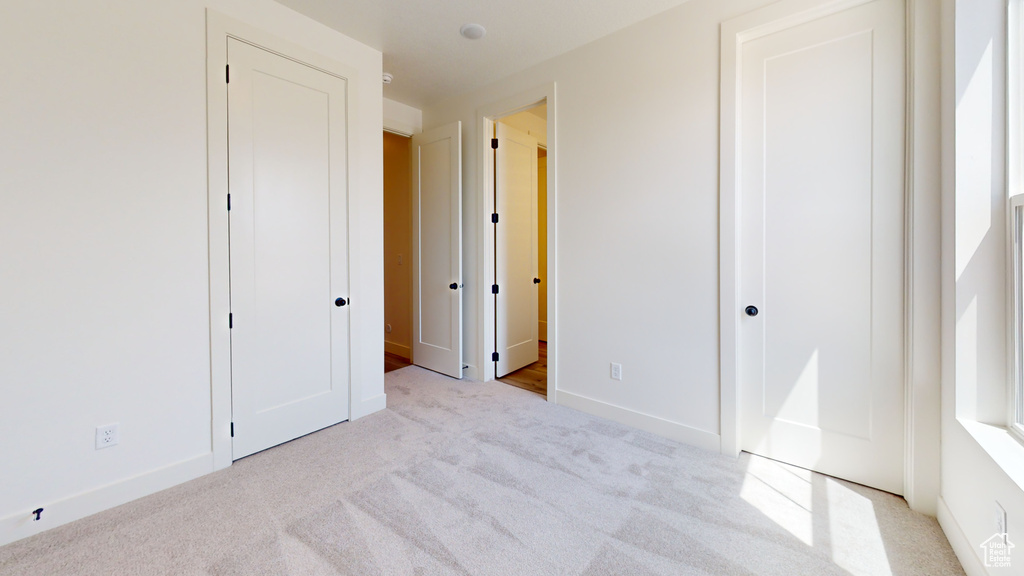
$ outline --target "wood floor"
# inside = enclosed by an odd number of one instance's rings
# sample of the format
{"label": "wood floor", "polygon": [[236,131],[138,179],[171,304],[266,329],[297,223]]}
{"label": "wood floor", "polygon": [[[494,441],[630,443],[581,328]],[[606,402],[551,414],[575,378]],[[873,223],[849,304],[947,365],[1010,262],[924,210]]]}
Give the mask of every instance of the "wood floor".
{"label": "wood floor", "polygon": [[[503,383],[530,391],[546,397],[547,393],[547,342],[539,342],[538,361],[497,380]],[[384,373],[390,372],[411,365],[407,359],[391,353],[385,353],[384,362]]]}
{"label": "wood floor", "polygon": [[402,357],[391,353],[386,352],[384,359],[384,372],[386,373],[411,365],[408,359]]}
{"label": "wood floor", "polygon": [[539,357],[538,361],[523,368],[498,379],[501,382],[527,390],[531,391],[546,397],[547,393],[547,343],[542,341],[539,344]]}

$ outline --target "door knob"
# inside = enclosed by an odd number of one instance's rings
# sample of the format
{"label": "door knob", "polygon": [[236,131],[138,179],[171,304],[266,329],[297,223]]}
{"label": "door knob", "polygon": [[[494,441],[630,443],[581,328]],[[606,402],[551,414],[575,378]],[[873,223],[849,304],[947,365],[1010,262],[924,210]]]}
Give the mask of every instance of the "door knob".
{"label": "door knob", "polygon": [[348,303],[345,298],[340,298],[340,297],[335,300],[335,304],[337,307],[341,307],[346,305]]}
{"label": "door knob", "polygon": [[538,284],[541,283],[541,280],[538,278],[534,278],[533,281],[534,284]]}
{"label": "door knob", "polygon": [[748,316],[753,317],[758,315],[759,311],[757,307],[751,305],[745,308],[745,312]]}
{"label": "door knob", "polygon": [[449,286],[449,288],[453,290],[457,290],[458,288],[458,284],[453,282]]}

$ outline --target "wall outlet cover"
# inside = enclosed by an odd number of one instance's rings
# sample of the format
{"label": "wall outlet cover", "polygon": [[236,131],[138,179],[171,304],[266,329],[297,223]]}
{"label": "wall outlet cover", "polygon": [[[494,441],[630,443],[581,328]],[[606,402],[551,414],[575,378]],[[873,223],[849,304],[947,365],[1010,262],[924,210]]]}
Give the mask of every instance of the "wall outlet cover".
{"label": "wall outlet cover", "polygon": [[110,447],[118,444],[120,435],[119,432],[119,423],[114,423],[97,427],[95,435],[95,447],[97,450]]}

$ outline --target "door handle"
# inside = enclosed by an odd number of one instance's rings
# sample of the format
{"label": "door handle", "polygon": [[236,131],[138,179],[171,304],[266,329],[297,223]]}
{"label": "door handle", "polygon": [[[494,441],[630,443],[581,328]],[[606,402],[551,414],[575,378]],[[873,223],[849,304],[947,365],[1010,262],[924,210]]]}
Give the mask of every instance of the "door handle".
{"label": "door handle", "polygon": [[458,284],[453,282],[453,283],[450,284],[449,287],[451,290],[457,290],[458,288]]}
{"label": "door handle", "polygon": [[754,317],[758,315],[759,311],[757,307],[750,305],[752,306],[748,306],[745,308],[745,312],[749,317]]}
{"label": "door handle", "polygon": [[340,298],[340,297],[335,300],[335,306],[340,307],[344,306],[349,303],[345,298]]}
{"label": "door handle", "polygon": [[538,278],[534,278],[533,281],[534,284],[540,284],[541,282],[542,281]]}

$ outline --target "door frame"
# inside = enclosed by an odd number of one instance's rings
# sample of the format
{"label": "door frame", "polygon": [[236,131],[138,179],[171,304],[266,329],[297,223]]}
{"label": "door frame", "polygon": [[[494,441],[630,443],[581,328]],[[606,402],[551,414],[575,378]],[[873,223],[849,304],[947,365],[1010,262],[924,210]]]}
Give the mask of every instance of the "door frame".
{"label": "door frame", "polygon": [[558,324],[557,273],[557,203],[558,191],[557,168],[557,127],[556,84],[552,82],[477,109],[477,133],[480,139],[477,146],[479,174],[477,203],[480,207],[476,242],[477,260],[480,264],[477,276],[477,340],[478,352],[476,372],[466,371],[469,375],[484,382],[495,380],[495,368],[490,359],[494,351],[495,309],[490,288],[493,283],[495,267],[491,215],[494,211],[494,161],[490,146],[495,123],[499,119],[528,109],[541,104],[547,104],[546,126],[548,163],[547,174],[547,303],[548,341],[547,401],[557,403]]}
{"label": "door frame", "polygon": [[[926,94],[938,94],[940,83],[939,6],[924,0],[906,0],[906,126],[905,130],[904,315],[905,352],[904,387],[905,399],[904,496],[912,509],[933,514],[937,510],[939,468],[940,322],[940,167],[940,102]],[[739,295],[740,139],[742,119],[739,113],[742,44],[778,31],[873,1],[869,0],[785,0],[723,22],[721,31],[720,154],[720,390],[721,452],[738,457],[741,431],[739,365],[739,326],[741,301]]]}
{"label": "door frame", "polygon": [[[229,242],[227,202],[228,186],[228,95],[225,74],[227,62],[227,38],[233,38],[348,81],[346,103],[349,122],[355,117],[357,71],[343,64],[213,10],[207,9],[207,91],[208,227],[211,408],[211,447],[214,471],[225,468],[232,464],[232,437],[231,345],[228,317],[230,310]],[[352,183],[354,166],[350,159],[354,149],[353,128],[347,128],[348,170],[348,231],[349,298],[359,302],[365,299],[359,292],[359,259],[352,256],[360,254],[359,235],[351,233],[353,223],[360,221],[359,202],[353,202]],[[355,334],[366,333],[367,315],[358,305],[349,310],[349,420],[360,416],[356,400],[362,398],[361,384],[356,375],[360,373],[361,349]]]}

